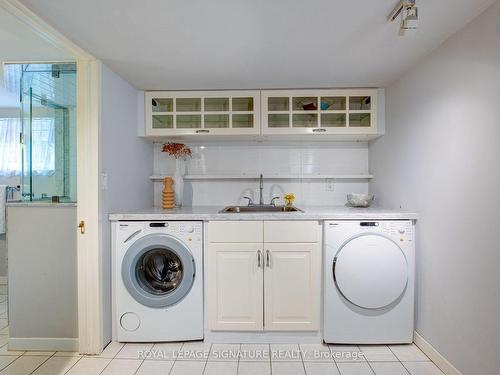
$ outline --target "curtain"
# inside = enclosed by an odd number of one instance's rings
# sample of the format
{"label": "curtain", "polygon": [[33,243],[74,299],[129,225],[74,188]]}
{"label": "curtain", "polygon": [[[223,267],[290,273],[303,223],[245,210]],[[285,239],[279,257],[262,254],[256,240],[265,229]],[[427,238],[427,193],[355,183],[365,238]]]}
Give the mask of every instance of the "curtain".
{"label": "curtain", "polygon": [[34,118],[32,125],[32,170],[34,175],[51,175],[55,170],[55,133],[54,118]]}
{"label": "curtain", "polygon": [[19,140],[21,129],[21,123],[19,118],[2,118],[0,121],[0,176],[11,176],[20,175],[21,171],[21,146]]}
{"label": "curtain", "polygon": [[18,64],[5,64],[3,68],[4,70],[4,85],[6,90],[19,96],[20,90],[20,86],[22,71],[22,65]]}
{"label": "curtain", "polygon": [[[51,175],[55,170],[55,127],[53,118],[34,118],[32,125],[32,170],[34,175]],[[5,118],[0,120],[0,176],[11,176],[20,175],[22,171],[22,152],[19,138],[21,131],[21,122],[19,118]]]}

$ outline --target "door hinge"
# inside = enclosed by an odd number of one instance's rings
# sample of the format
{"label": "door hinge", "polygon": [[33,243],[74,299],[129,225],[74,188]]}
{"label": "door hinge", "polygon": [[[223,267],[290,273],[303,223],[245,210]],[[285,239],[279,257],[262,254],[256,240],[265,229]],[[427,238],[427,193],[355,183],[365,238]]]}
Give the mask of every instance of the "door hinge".
{"label": "door hinge", "polygon": [[20,144],[24,144],[24,133],[20,133],[19,136],[19,140]]}

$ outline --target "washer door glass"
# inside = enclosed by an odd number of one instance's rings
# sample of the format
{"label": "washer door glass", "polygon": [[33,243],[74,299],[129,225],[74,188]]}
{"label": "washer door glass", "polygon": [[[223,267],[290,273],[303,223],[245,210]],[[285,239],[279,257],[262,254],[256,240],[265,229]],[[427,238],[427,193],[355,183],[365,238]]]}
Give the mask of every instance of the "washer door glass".
{"label": "washer door glass", "polygon": [[164,234],[151,234],[143,237],[134,242],[127,250],[122,263],[122,280],[129,294],[138,302],[145,306],[160,308],[174,305],[183,299],[189,292],[193,284],[195,275],[195,264],[193,256],[185,244],[170,235]]}
{"label": "washer door glass", "polygon": [[147,292],[156,295],[162,295],[170,293],[174,290],[181,284],[183,276],[183,266],[181,260],[177,254],[170,249],[162,248],[156,248],[144,253],[139,259],[137,263],[136,274],[139,285]]}
{"label": "washer door glass", "polygon": [[408,279],[408,267],[405,255],[399,246],[390,239],[378,234],[365,234],[354,238],[344,244],[337,253],[333,265],[333,277],[337,288],[344,298],[353,304],[366,309],[374,309],[386,307],[395,301],[404,293]]}

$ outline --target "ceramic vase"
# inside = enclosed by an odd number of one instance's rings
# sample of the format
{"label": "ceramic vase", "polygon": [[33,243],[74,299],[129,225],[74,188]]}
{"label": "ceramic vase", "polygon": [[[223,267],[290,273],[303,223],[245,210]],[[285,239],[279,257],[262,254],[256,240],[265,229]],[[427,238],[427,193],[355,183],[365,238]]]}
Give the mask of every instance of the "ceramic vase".
{"label": "ceramic vase", "polygon": [[173,187],[174,191],[174,197],[175,207],[180,207],[182,206],[184,186],[184,163],[182,158],[177,158],[175,161],[175,172],[173,177],[174,183]]}

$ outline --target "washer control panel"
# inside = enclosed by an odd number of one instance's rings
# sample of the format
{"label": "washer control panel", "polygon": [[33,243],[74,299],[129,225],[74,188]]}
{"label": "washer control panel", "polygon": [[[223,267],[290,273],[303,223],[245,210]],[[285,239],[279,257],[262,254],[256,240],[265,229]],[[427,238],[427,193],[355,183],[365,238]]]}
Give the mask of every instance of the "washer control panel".
{"label": "washer control panel", "polygon": [[144,222],[119,222],[119,228],[125,242],[134,239],[140,234],[143,235],[146,233],[165,233],[180,239],[188,244],[196,242],[202,242],[202,231],[203,223],[200,221],[159,221],[149,222],[144,221]]}
{"label": "washer control panel", "polygon": [[187,242],[195,241],[200,242],[202,239],[202,222],[170,221],[165,223],[169,225],[166,233],[179,238]]}

